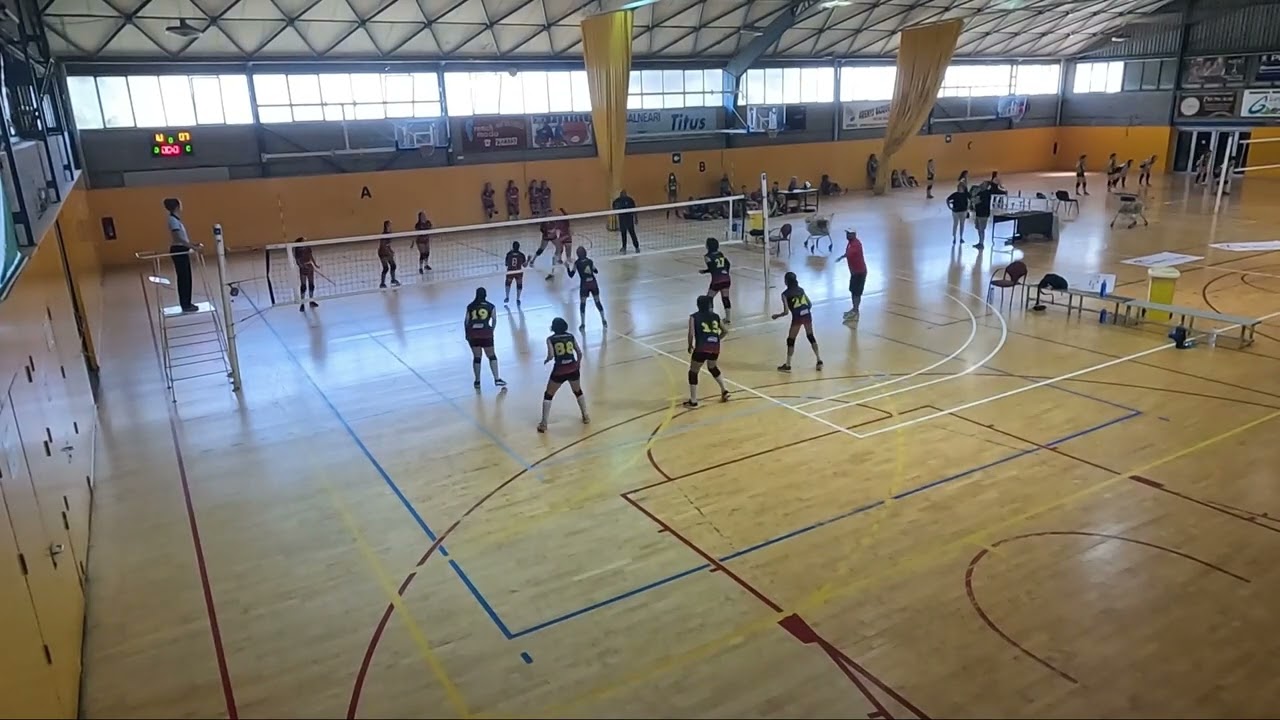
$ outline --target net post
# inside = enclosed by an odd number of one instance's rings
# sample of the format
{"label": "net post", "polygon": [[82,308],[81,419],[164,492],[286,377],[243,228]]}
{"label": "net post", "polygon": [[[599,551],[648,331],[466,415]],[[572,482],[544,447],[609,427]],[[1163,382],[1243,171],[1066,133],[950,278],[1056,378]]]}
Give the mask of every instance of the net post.
{"label": "net post", "polygon": [[1219,212],[1228,176],[1231,171],[1232,161],[1236,148],[1236,140],[1234,134],[1228,140],[1228,145],[1218,185],[1213,214],[1217,215]]}
{"label": "net post", "polygon": [[226,340],[232,390],[238,392],[241,388],[241,380],[236,339],[235,322],[232,311],[229,287],[226,281],[227,274],[225,245],[223,231],[220,224],[215,224],[213,228],[217,260],[218,285]]}
{"label": "net post", "polygon": [[770,255],[769,251],[770,237],[770,219],[769,204],[770,200],[767,173],[761,171],[760,178],[760,185],[762,198],[761,207],[762,228],[761,247],[762,254],[764,285],[764,297],[767,309],[769,300],[770,280]]}

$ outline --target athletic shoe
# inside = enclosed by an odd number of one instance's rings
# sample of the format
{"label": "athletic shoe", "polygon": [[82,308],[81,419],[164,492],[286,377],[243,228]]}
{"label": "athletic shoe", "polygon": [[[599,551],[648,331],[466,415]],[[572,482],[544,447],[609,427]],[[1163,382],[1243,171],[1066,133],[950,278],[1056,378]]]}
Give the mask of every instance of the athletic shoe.
{"label": "athletic shoe", "polygon": [[380,289],[385,289],[387,288],[387,284],[385,282],[381,282],[379,286]]}
{"label": "athletic shoe", "polygon": [[300,304],[299,309],[300,312],[305,312],[305,304]]}
{"label": "athletic shoe", "polygon": [[393,279],[391,282],[392,286],[398,287],[402,285],[401,284],[398,280]]}
{"label": "athletic shoe", "polygon": [[478,390],[481,388],[481,384],[479,380],[475,380],[473,384],[473,387]]}
{"label": "athletic shoe", "polygon": [[816,363],[816,370],[820,371],[823,369],[824,365],[823,361],[819,360]]}
{"label": "athletic shoe", "polygon": [[429,272],[433,268],[428,264],[424,266],[426,271],[427,269]]}
{"label": "athletic shoe", "polygon": [[692,409],[698,407],[698,402],[687,400],[682,403],[683,407]]}
{"label": "athletic shoe", "polygon": [[785,363],[776,367],[779,372],[790,373],[792,369],[789,363]]}
{"label": "athletic shoe", "polygon": [[984,248],[984,244],[982,243],[977,243],[972,245],[973,248],[978,249],[980,250]]}
{"label": "athletic shoe", "polygon": [[421,274],[424,274],[424,270],[421,266],[418,271],[420,275]]}
{"label": "athletic shoe", "polygon": [[545,433],[547,428],[547,427],[544,423],[539,423],[536,428],[538,433]]}
{"label": "athletic shoe", "polygon": [[313,300],[311,300],[309,304],[311,308],[317,308],[319,305],[319,303]]}
{"label": "athletic shoe", "polygon": [[585,426],[585,424],[590,424],[590,418],[588,415],[584,414],[582,417],[582,422]]}
{"label": "athletic shoe", "polygon": [[498,378],[494,380],[495,386],[500,387],[506,387],[507,383],[502,379]]}
{"label": "athletic shoe", "polygon": [[720,398],[722,402],[728,402],[730,399],[730,394],[727,390],[721,392]]}

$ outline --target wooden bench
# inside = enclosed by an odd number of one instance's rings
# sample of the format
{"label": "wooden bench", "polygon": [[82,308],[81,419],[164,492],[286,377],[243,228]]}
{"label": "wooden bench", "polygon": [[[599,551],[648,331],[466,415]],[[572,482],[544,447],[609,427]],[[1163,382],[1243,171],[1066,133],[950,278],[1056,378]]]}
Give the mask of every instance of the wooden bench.
{"label": "wooden bench", "polygon": [[1134,302],[1133,298],[1111,294],[1103,295],[1097,292],[1069,287],[1065,290],[1061,291],[1067,295],[1067,312],[1069,317],[1073,308],[1076,309],[1077,317],[1081,317],[1084,307],[1084,300],[1091,299],[1113,304],[1113,311],[1112,322],[1115,323],[1120,311],[1120,307]]}
{"label": "wooden bench", "polygon": [[[1205,309],[1184,307],[1142,300],[1131,300],[1125,303],[1125,323],[1131,322],[1131,314],[1134,309],[1138,310],[1137,322],[1144,320],[1147,311],[1160,311],[1179,317],[1179,322],[1191,332],[1194,328],[1194,320],[1199,319],[1227,323],[1227,329],[1239,328],[1241,347],[1253,344],[1256,326],[1261,323],[1260,319],[1225,314]],[[1210,330],[1215,336],[1220,330]]]}

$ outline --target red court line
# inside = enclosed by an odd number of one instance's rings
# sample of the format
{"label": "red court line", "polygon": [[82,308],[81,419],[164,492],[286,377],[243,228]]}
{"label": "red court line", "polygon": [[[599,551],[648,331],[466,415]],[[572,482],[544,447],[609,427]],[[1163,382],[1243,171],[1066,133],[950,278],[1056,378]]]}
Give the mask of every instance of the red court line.
{"label": "red court line", "polygon": [[[1251,583],[1250,580],[1210,562],[1168,547],[1119,535],[1081,531],[1043,531],[1007,537],[992,544],[991,549],[1016,541],[1041,537],[1053,537],[1070,536],[1100,538],[1107,540],[1115,540],[1134,544],[1161,551],[1198,564],[1202,566],[1245,583]],[[965,572],[964,582],[967,595],[972,607],[984,624],[1007,643],[1030,659],[1073,684],[1080,684],[1077,679],[1028,649],[1015,640],[1000,628],[989,616],[978,601],[973,586],[973,578],[978,564],[989,555],[989,549],[983,548],[971,560]]]}
{"label": "red court line", "polygon": [[1162,483],[1137,475],[1130,475],[1129,479],[1159,491],[1243,521],[1276,533],[1280,533],[1280,528],[1258,521],[1265,520],[1274,523],[1280,521],[1265,513],[1261,513],[1210,500],[1203,500],[1181,492],[1170,489]]}
{"label": "red court line", "polygon": [[[208,620],[228,718],[237,720],[238,714],[233,688],[220,631],[214,598],[201,539],[184,456],[181,449],[178,430],[178,420],[172,402],[166,402],[170,429],[180,484],[182,491]],[[152,314],[145,280],[139,275],[144,302],[147,310],[148,325],[157,354],[156,360],[159,367],[159,346],[154,324],[151,320]]]}
{"label": "red court line", "polygon": [[[928,716],[904,697],[842,652],[820,635],[799,614],[793,613],[780,620],[778,624],[803,644],[816,644],[834,662],[876,710],[871,716],[886,718],[892,717],[877,697],[862,682],[863,677],[921,720],[928,720]],[[711,565],[714,571],[722,573],[775,612],[783,612],[781,606],[727,567],[719,560],[699,547],[666,522],[645,508],[630,496],[631,490],[621,495],[624,500],[655,523],[661,530],[675,538]]]}

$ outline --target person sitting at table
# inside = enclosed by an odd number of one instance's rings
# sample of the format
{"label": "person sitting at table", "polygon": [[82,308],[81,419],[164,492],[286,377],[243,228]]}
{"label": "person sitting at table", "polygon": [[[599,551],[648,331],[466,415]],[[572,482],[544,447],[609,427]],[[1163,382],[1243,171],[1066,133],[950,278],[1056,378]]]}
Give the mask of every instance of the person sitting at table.
{"label": "person sitting at table", "polygon": [[903,187],[902,179],[898,169],[891,170],[890,183],[891,188],[896,189]]}
{"label": "person sitting at table", "polygon": [[843,194],[844,190],[839,185],[831,180],[828,174],[822,174],[819,187],[821,196],[829,196]]}
{"label": "person sitting at table", "polygon": [[799,182],[797,176],[791,176],[788,187],[788,191],[796,191],[801,187]]}

